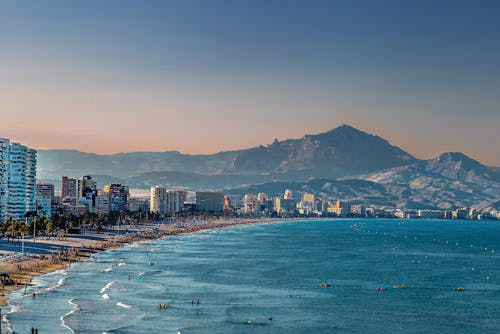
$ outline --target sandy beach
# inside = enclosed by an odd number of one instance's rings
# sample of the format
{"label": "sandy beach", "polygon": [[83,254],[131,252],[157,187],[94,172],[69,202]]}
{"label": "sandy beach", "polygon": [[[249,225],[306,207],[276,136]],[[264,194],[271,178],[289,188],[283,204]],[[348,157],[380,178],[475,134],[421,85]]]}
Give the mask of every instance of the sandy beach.
{"label": "sandy beach", "polygon": [[[3,278],[1,286],[0,306],[8,305],[7,295],[14,290],[19,290],[31,285],[34,277],[66,268],[74,262],[86,260],[94,253],[124,246],[130,243],[155,239],[186,233],[237,225],[267,222],[275,222],[284,221],[284,219],[266,218],[245,219],[210,219],[206,220],[198,219],[181,220],[167,224],[152,224],[121,226],[117,228],[106,229],[100,232],[88,231],[82,234],[70,234],[62,236],[37,238],[35,241],[32,239],[9,241],[0,238],[0,274]],[[24,248],[24,256],[20,253]]]}

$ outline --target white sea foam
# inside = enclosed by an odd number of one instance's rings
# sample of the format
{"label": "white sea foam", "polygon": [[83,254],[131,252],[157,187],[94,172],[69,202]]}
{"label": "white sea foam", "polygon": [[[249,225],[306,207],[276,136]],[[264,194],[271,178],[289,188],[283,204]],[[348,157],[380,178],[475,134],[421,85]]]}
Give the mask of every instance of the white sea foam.
{"label": "white sea foam", "polygon": [[22,307],[17,305],[11,305],[11,309],[10,309],[9,313],[17,313],[22,311]]}
{"label": "white sea foam", "polygon": [[103,271],[108,272],[113,270],[113,267],[110,267],[106,269]]}
{"label": "white sea foam", "polygon": [[5,327],[7,331],[7,332],[12,333],[14,332],[11,324],[9,319],[8,319],[7,315],[3,315],[1,320],[4,324],[5,322]]}
{"label": "white sea foam", "polygon": [[126,308],[129,309],[133,307],[130,305],[125,304],[121,302],[118,302],[116,305],[120,307]]}
{"label": "white sea foam", "polygon": [[[37,277],[33,281],[34,285],[31,289],[36,288],[35,292],[38,294],[42,294],[44,287],[46,292],[51,291],[60,287],[64,284],[67,277],[67,273],[66,269],[61,269],[44,275],[44,277],[48,277],[56,275],[65,275],[62,277],[52,286],[47,286],[48,282]],[[5,329],[10,333],[14,332],[8,316],[10,314],[22,312],[23,308],[24,307],[17,305],[9,303],[10,309],[8,313],[3,315],[0,320],[0,324],[2,321],[5,325]],[[28,298],[29,294],[18,296],[20,297],[11,298],[11,300],[15,300],[17,298]]]}
{"label": "white sea foam", "polygon": [[63,274],[61,275],[67,275],[67,271],[64,267],[64,269],[60,269],[53,272],[48,273],[43,276],[49,277],[48,276]]}
{"label": "white sea foam", "polygon": [[64,328],[68,330],[72,333],[75,334],[75,331],[66,323],[65,319],[69,316],[75,313],[75,312],[79,310],[79,305],[73,301],[75,300],[73,299],[71,299],[67,302],[72,305],[73,305],[73,309],[64,315],[60,317],[61,325]]}
{"label": "white sea foam", "polygon": [[102,294],[109,290],[115,282],[114,281],[112,281],[108,283],[100,290],[101,295]]}
{"label": "white sea foam", "polygon": [[36,293],[39,294],[45,291],[50,291],[55,289],[63,285],[65,281],[66,277],[62,277],[56,282],[46,278],[50,278],[55,275],[62,275],[66,276],[67,274],[66,269],[61,269],[56,271],[49,273],[39,277],[35,277],[33,281],[33,286],[29,288],[32,292],[34,289]]}
{"label": "white sea foam", "polygon": [[[9,314],[17,313],[21,312],[23,308],[20,306],[12,304],[11,304],[9,300],[8,305],[11,307],[8,313],[3,315],[1,320],[4,324],[5,322],[5,327],[9,333],[13,333],[14,331],[12,327],[12,325],[8,317]],[[1,323],[0,325],[1,327]]]}
{"label": "white sea foam", "polygon": [[106,300],[110,299],[110,296],[109,295],[105,293],[105,294],[102,295],[102,298]]}
{"label": "white sea foam", "polygon": [[127,264],[125,262],[121,262],[117,264],[119,265],[117,266],[123,266]]}
{"label": "white sea foam", "polygon": [[63,277],[59,279],[57,283],[53,286],[47,288],[46,291],[51,291],[60,287],[63,286],[67,277]]}

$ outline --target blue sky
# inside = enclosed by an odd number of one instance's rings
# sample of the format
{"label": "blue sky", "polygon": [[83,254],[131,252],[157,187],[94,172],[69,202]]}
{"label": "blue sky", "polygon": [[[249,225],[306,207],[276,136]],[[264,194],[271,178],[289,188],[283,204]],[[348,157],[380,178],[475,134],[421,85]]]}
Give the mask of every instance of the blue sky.
{"label": "blue sky", "polygon": [[500,3],[492,1],[115,1],[0,1],[0,133],[39,148],[71,148],[103,153],[124,151],[177,149],[189,153],[205,153],[269,143],[275,138],[284,139],[324,131],[345,123],[384,137],[418,157],[426,158],[444,151],[461,151],[485,163],[500,165],[500,111]]}

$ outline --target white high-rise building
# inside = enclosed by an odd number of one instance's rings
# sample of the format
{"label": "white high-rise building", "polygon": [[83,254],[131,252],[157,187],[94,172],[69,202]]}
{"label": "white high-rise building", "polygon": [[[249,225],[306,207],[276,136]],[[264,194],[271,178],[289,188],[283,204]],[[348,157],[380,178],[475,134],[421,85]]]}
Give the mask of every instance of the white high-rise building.
{"label": "white high-rise building", "polygon": [[30,212],[36,212],[36,180],[37,158],[37,151],[33,149],[28,148],[26,154],[26,210]]}
{"label": "white high-rise building", "polygon": [[0,139],[0,222],[4,222],[10,218],[20,221],[24,220],[27,212],[34,212],[36,209],[35,195],[36,173],[36,151],[20,144],[11,142],[7,139]]}
{"label": "white high-rise building", "polygon": [[286,189],[284,193],[284,199],[288,199],[289,200],[294,199],[293,196],[293,191],[290,189]]}
{"label": "white high-rise building", "polygon": [[177,213],[181,211],[182,205],[187,199],[187,192],[182,190],[167,190],[165,187],[156,186],[151,188],[150,207],[150,212],[156,212],[161,214],[170,213]]}
{"label": "white high-rise building", "polygon": [[112,206],[111,196],[109,192],[101,191],[103,190],[98,190],[98,195],[96,201],[96,212],[99,214],[109,214],[110,211]]}
{"label": "white high-rise building", "polygon": [[187,201],[187,192],[182,190],[170,190],[167,192],[166,203],[166,213],[176,213],[181,212],[182,206],[183,203]]}
{"label": "white high-rise building", "polygon": [[9,142],[5,139],[0,139],[0,222],[4,222],[6,217],[6,211],[7,195],[6,197],[7,189],[7,165],[6,163],[8,155],[8,148]]}
{"label": "white high-rise building", "polygon": [[150,206],[150,210],[151,212],[160,213],[164,213],[165,202],[166,198],[166,188],[158,186],[154,186],[156,187],[151,187]]}
{"label": "white high-rise building", "polygon": [[259,193],[258,192],[257,198],[257,202],[262,205],[266,204],[266,203],[268,199],[268,195],[265,193],[261,193],[263,192]]}
{"label": "white high-rise building", "polygon": [[246,214],[247,213],[253,212],[255,206],[255,202],[256,200],[254,194],[245,194],[243,201],[243,210]]}

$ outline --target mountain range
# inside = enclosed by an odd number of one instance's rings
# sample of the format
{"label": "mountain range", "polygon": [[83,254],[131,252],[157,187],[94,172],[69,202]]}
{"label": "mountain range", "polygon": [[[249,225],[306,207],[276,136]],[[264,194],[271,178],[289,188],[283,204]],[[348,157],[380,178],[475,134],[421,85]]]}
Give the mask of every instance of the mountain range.
{"label": "mountain range", "polygon": [[276,140],[268,145],[241,150],[202,155],[183,154],[177,151],[157,152],[138,152],[102,155],[69,150],[40,150],[38,154],[38,175],[40,179],[58,184],[62,175],[77,177],[83,175],[92,175],[100,185],[112,182],[127,184],[132,188],[146,189],[154,185],[164,185],[168,187],[183,187],[194,190],[203,188],[222,189],[235,196],[250,192],[266,192],[270,195],[281,193],[287,187],[299,191],[313,192],[326,199],[339,199],[384,206],[415,208],[452,208],[475,205],[482,208],[498,208],[500,200],[500,168],[485,166],[461,153],[449,152],[427,160],[420,160],[378,136],[369,134],[347,125],[343,125],[327,132],[281,141]]}

